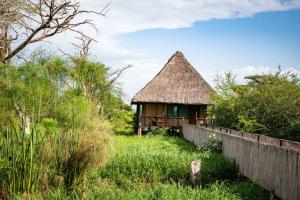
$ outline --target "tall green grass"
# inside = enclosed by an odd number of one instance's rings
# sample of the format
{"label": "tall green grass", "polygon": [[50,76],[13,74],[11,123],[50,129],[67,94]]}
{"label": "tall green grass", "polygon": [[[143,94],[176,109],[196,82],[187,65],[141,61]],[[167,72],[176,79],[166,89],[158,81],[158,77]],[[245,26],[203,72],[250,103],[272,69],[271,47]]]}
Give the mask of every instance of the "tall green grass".
{"label": "tall green grass", "polygon": [[134,184],[134,182],[141,182],[155,183],[160,182],[167,183],[176,182],[182,184],[189,184],[189,170],[191,161],[197,159],[202,159],[202,180],[203,184],[208,184],[216,180],[231,179],[236,176],[235,165],[234,161],[226,158],[222,154],[210,153],[201,153],[197,151],[196,147],[178,138],[174,137],[153,136],[146,138],[131,137],[127,139],[120,137],[116,140],[118,150],[114,157],[101,172],[101,177],[113,179],[118,184],[126,187],[126,184]]}
{"label": "tall green grass", "polygon": [[7,193],[26,192],[30,192],[35,191],[42,182],[45,177],[43,172],[46,170],[48,163],[45,152],[46,148],[45,142],[47,141],[41,133],[33,129],[30,134],[26,134],[14,128],[12,125],[11,127],[1,131],[0,134],[0,154],[1,158],[0,171],[0,186],[2,191]]}
{"label": "tall green grass", "polygon": [[84,180],[86,173],[92,170],[96,170],[103,166],[107,159],[112,147],[109,133],[110,129],[102,120],[91,120],[86,129],[79,130],[75,131],[71,130],[64,132],[63,131],[55,132],[44,131],[38,126],[33,127],[30,134],[26,134],[12,126],[4,130],[0,130],[0,199],[10,199],[13,195],[18,194],[34,195],[37,193],[46,192],[54,188],[60,187],[63,191],[68,193],[72,192],[74,186]]}
{"label": "tall green grass", "polygon": [[[167,200],[189,199],[220,200],[263,200],[272,199],[272,195],[257,185],[247,180],[243,179],[237,177],[233,161],[224,157],[222,154],[210,153],[206,152],[202,153],[193,145],[180,138],[175,137],[159,136],[140,137],[134,136],[114,136],[115,152],[106,165],[99,171],[95,171],[86,176],[80,184],[74,186],[74,190],[70,193],[68,193],[60,187],[51,189],[42,193],[37,193],[30,199],[46,199],[57,200],[66,199],[70,200],[76,199],[81,200],[100,199],[107,200],[114,199],[118,200],[147,199],[154,200],[158,199]],[[189,163],[195,159],[202,159],[202,179],[203,185],[199,186],[192,186],[189,182]],[[23,199],[19,195],[16,199]]]}
{"label": "tall green grass", "polygon": [[[236,174],[234,161],[226,158],[221,154],[211,153],[202,153],[198,151],[196,147],[180,138],[175,137],[157,136],[142,137],[132,136],[115,136],[115,152],[105,167],[98,172],[93,173],[88,176],[83,184],[78,187],[71,197],[58,190],[53,191],[46,196],[50,199],[129,199],[162,199],[171,200],[184,199],[227,200],[231,199],[235,200],[248,199],[261,200],[270,199],[270,194],[257,185],[246,180],[237,178]],[[202,159],[202,186],[192,186],[189,181],[189,168],[190,162],[195,159]]]}

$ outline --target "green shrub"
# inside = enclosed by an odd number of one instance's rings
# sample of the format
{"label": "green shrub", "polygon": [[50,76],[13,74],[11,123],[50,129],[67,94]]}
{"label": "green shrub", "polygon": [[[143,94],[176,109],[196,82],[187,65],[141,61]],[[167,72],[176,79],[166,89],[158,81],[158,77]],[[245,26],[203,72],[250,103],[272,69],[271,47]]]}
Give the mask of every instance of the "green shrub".
{"label": "green shrub", "polygon": [[47,134],[55,134],[59,133],[59,128],[57,120],[52,118],[43,118],[40,124],[37,125],[37,127],[41,132],[45,132]]}
{"label": "green shrub", "polygon": [[73,189],[74,184],[78,184],[84,179],[84,175],[89,171],[93,170],[97,170],[105,164],[112,150],[112,143],[110,134],[111,132],[111,127],[108,122],[104,122],[96,118],[92,118],[87,125],[87,128],[74,137],[78,139],[74,140],[71,138],[65,138],[67,139],[66,143],[71,144],[64,149],[64,153],[68,155],[68,156],[58,158],[61,162],[60,166],[62,170],[62,174],[64,178],[65,187],[69,190]]}
{"label": "green shrub", "polygon": [[40,129],[33,128],[30,134],[26,134],[15,129],[8,129],[5,131],[0,131],[0,156],[1,160],[0,165],[0,188],[3,193],[8,194],[21,193],[25,192],[29,194],[49,189],[53,186],[57,187],[64,183],[67,190],[72,189],[73,185],[80,182],[84,177],[83,175],[90,170],[96,170],[105,164],[112,149],[112,144],[110,134],[111,130],[110,126],[108,126],[101,120],[90,119],[90,124],[86,124],[87,128],[81,132],[72,131],[64,132],[57,134],[52,134],[49,127],[55,127],[55,120],[50,119],[46,121],[49,126],[44,127],[45,131],[40,131]]}
{"label": "green shrub", "polygon": [[264,125],[260,123],[259,123],[255,120],[248,120],[243,116],[238,116],[238,122],[233,125],[236,129],[242,131],[252,133],[266,134],[268,132],[268,128]]}
{"label": "green shrub", "polygon": [[207,141],[201,146],[198,147],[198,149],[202,152],[208,151],[211,152],[217,152],[221,153],[222,151],[222,141],[218,139],[217,140],[215,134],[210,134]]}
{"label": "green shrub", "polygon": [[[253,199],[256,200],[270,200],[270,194],[257,185],[245,180],[241,179],[230,181],[216,181],[215,176],[221,179],[232,179],[228,165],[233,161],[225,158],[222,154],[205,152],[199,153],[195,146],[179,138],[172,137],[152,136],[147,137],[127,136],[115,136],[116,149],[115,156],[110,159],[109,164],[100,170],[100,177],[98,172],[93,172],[87,175],[81,184],[75,184],[73,192],[67,193],[61,188],[51,188],[47,191],[31,197],[34,199],[71,199],[81,200],[98,199],[129,199],[127,200],[136,199],[166,199],[164,200],[190,199],[235,200]],[[208,185],[195,187],[190,185],[187,181],[190,161],[201,158],[202,162],[202,174]],[[175,169],[169,169],[170,173],[166,170],[169,166]],[[160,158],[158,162],[154,161],[158,157]],[[183,171],[183,177],[178,173]],[[228,169],[222,171],[222,167]],[[180,178],[172,178],[178,175]],[[167,176],[163,175],[168,172]],[[174,158],[172,162],[171,156]],[[143,159],[140,163],[139,159]],[[222,176],[217,174],[219,172]]]}
{"label": "green shrub", "polygon": [[149,135],[155,135],[166,136],[168,132],[168,129],[164,128],[160,128],[152,127],[150,129],[146,130],[146,134]]}
{"label": "green shrub", "polygon": [[293,121],[289,122],[288,126],[287,126],[286,130],[281,130],[279,134],[280,139],[281,138],[284,138],[293,140],[298,141],[300,142],[300,120],[296,121]]}
{"label": "green shrub", "polygon": [[294,124],[300,121],[300,109],[298,109],[300,102],[300,82],[299,75],[292,72],[282,72],[280,67],[277,72],[245,77],[246,81],[246,84],[238,84],[235,80],[235,75],[231,72],[215,77],[216,93],[213,98],[214,107],[211,107],[210,116],[215,118],[216,124],[218,126],[229,128],[234,128],[243,131],[261,134],[265,134],[273,137],[290,139],[295,140],[299,140],[299,127]]}

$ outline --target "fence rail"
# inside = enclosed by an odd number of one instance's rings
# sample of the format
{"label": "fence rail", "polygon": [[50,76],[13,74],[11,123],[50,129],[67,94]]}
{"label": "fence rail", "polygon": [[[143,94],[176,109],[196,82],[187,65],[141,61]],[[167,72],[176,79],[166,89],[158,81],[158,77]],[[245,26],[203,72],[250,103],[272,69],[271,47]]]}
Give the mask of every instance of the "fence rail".
{"label": "fence rail", "polygon": [[249,139],[261,142],[266,144],[270,144],[284,147],[286,148],[290,148],[300,151],[300,142],[293,141],[282,139],[280,139],[264,135],[251,133],[245,132],[243,132],[227,128],[220,127],[208,125],[209,124],[197,124],[198,127],[201,127],[213,130],[223,134],[233,135]]}
{"label": "fence rail", "polygon": [[138,116],[139,123],[141,127],[153,127],[153,126],[162,128],[167,127],[181,126],[186,123],[185,122],[186,119],[182,117],[168,117],[152,116],[140,115],[142,116]]}
{"label": "fence rail", "polygon": [[296,142],[278,139],[262,135],[240,132],[233,130],[220,127],[214,127],[195,125],[183,125],[183,135],[185,139],[199,146],[203,145],[207,141],[210,134],[215,134],[217,139],[222,140],[223,145],[222,146],[223,153],[227,156],[234,159],[238,166],[240,173],[251,180],[256,182],[264,188],[275,193],[275,195],[284,200],[300,200],[300,144]]}

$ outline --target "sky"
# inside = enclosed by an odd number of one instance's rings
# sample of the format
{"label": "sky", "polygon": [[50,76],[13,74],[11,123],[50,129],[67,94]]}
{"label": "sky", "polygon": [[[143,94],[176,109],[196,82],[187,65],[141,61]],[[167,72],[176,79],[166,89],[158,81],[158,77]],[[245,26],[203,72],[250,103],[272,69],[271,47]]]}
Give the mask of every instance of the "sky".
{"label": "sky", "polygon": [[[97,34],[91,27],[82,28],[86,33],[94,37],[98,41],[91,47],[91,59],[99,61],[114,69],[120,68],[130,64],[131,68],[124,72],[119,81],[124,93],[124,98],[128,103],[133,96],[137,92],[158,73],[170,57],[177,51],[181,51],[198,72],[214,87],[213,78],[218,72],[233,71],[237,74],[237,80],[242,82],[244,76],[253,74],[277,71],[279,64],[284,71],[291,70],[299,74],[300,68],[300,0],[138,0],[113,0],[108,7],[105,17],[97,16],[87,16],[92,18],[98,30]],[[69,52],[75,51],[69,43],[75,40],[72,34],[63,34],[53,39],[54,45]],[[81,8],[100,11],[109,1],[80,0]]]}

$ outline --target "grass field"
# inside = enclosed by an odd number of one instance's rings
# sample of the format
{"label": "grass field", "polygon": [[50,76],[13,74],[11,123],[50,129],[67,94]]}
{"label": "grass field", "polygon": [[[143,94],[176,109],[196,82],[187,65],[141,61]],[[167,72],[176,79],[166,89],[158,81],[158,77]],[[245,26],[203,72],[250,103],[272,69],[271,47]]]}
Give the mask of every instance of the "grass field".
{"label": "grass field", "polygon": [[[115,151],[107,165],[99,172],[91,174],[76,190],[76,195],[67,197],[71,199],[77,198],[80,199],[168,199],[172,200],[181,199],[234,199],[270,199],[271,195],[256,184],[244,179],[238,178],[235,174],[234,162],[226,158],[221,154],[201,153],[197,150],[195,146],[186,142],[182,139],[174,137],[152,136],[147,137],[127,136],[114,136]],[[189,168],[190,162],[195,159],[202,159],[202,186],[194,187],[189,184]],[[62,199],[61,192],[58,190],[52,192],[49,196],[50,199]]]}

